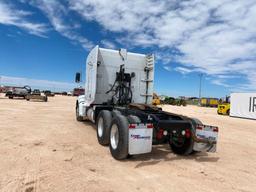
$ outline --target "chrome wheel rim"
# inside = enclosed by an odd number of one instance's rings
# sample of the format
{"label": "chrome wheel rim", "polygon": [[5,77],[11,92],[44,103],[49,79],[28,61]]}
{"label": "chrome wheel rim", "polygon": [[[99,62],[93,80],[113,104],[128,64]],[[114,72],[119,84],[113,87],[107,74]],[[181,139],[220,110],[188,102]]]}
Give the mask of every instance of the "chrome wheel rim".
{"label": "chrome wheel rim", "polygon": [[113,149],[116,149],[118,145],[119,139],[119,132],[116,124],[113,124],[111,128],[110,138],[111,146]]}
{"label": "chrome wheel rim", "polygon": [[100,117],[98,123],[98,129],[97,127],[98,136],[101,137],[103,136],[103,119],[104,118]]}

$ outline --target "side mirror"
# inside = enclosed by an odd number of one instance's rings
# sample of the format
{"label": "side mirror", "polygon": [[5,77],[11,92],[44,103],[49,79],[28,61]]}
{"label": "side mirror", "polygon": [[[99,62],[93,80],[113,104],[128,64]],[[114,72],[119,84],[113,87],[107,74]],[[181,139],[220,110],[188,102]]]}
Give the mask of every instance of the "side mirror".
{"label": "side mirror", "polygon": [[80,83],[81,81],[81,73],[76,73],[75,80],[76,83]]}

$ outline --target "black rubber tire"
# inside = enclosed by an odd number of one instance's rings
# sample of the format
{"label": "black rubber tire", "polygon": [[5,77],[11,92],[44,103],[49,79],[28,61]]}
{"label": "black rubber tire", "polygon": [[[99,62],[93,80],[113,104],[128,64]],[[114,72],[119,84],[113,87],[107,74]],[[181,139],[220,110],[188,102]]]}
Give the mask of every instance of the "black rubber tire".
{"label": "black rubber tire", "polygon": [[79,121],[83,121],[83,117],[79,116],[78,109],[78,105],[76,105],[76,120]]}
{"label": "black rubber tire", "polygon": [[47,102],[48,101],[48,97],[46,96],[45,95],[44,102]]}
{"label": "black rubber tire", "polygon": [[9,95],[9,99],[13,99],[13,96],[11,95]]}
{"label": "black rubber tire", "polygon": [[188,155],[192,153],[193,151],[193,141],[191,137],[190,138],[186,138],[182,146],[178,146],[176,145],[172,142],[171,141],[170,146],[172,150],[175,154],[182,155]]}
{"label": "black rubber tire", "polygon": [[[109,144],[109,140],[110,128],[112,119],[112,115],[110,111],[106,110],[102,110],[99,114],[96,121],[96,127],[97,137],[99,144],[100,144],[104,146],[110,145]],[[102,134],[100,137],[99,132],[99,121],[101,117],[103,121],[103,127]]]}
{"label": "black rubber tire", "polygon": [[227,113],[228,117],[230,114],[230,110],[228,108]]}
{"label": "black rubber tire", "polygon": [[128,117],[127,115],[128,122],[131,123],[141,123],[141,121],[138,117],[133,115],[129,115]]}
{"label": "black rubber tire", "polygon": [[[110,134],[114,124],[115,125],[116,125],[118,130],[119,136],[118,143],[116,149],[113,148],[110,141],[110,146],[109,144],[111,154],[114,159],[119,160],[126,159],[128,156],[128,125],[129,125],[128,121],[126,117],[122,115],[116,115],[116,117],[114,117],[111,123]],[[109,141],[111,139],[110,137]],[[110,135],[111,137],[111,134]]]}
{"label": "black rubber tire", "polygon": [[113,110],[112,112],[112,116],[115,117],[118,115],[122,115],[120,111],[116,110]]}
{"label": "black rubber tire", "polygon": [[[192,137],[188,138],[186,138],[182,146],[178,146],[176,145],[172,142],[171,141],[170,146],[172,150],[175,154],[182,155],[189,155],[193,153],[195,153],[197,152],[193,150],[194,142]],[[196,125],[197,124],[202,124],[201,121],[195,118],[191,118],[190,120],[193,126],[193,130],[191,131],[196,131],[194,130]]]}

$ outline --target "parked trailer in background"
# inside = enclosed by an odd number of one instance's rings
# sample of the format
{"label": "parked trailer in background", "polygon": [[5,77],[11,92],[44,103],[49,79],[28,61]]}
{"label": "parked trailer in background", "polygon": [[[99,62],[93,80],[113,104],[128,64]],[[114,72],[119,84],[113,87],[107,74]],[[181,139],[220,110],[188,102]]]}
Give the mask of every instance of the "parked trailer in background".
{"label": "parked trailer in background", "polygon": [[[168,143],[174,153],[182,155],[187,155],[191,154],[195,151],[200,151],[215,152],[218,132],[218,127],[212,126],[204,125],[197,119],[166,112],[162,111],[162,109],[152,105],[154,74],[154,54],[147,55],[128,52],[124,49],[117,50],[105,49],[96,46],[88,55],[86,63],[86,73],[85,94],[78,97],[76,104],[76,117],[78,121],[88,120],[96,124],[97,136],[99,144],[104,145],[109,145],[111,154],[116,160],[124,159],[132,155],[147,153],[151,152],[152,148],[152,144],[159,144]],[[81,82],[78,78],[76,82]]]}
{"label": "parked trailer in background", "polygon": [[256,93],[232,93],[230,97],[231,106],[230,107],[230,116],[237,117],[253,119],[256,119]]}
{"label": "parked trailer in background", "polygon": [[219,99],[217,98],[201,98],[201,102],[200,100],[201,106],[208,107],[217,107],[218,105]]}

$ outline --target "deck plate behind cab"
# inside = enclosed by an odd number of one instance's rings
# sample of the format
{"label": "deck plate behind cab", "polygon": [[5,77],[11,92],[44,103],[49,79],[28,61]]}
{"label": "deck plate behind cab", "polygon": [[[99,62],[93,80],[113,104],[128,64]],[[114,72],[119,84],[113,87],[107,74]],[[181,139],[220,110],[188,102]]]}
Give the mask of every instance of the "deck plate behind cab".
{"label": "deck plate behind cab", "polygon": [[130,105],[129,103],[129,108],[132,109],[138,109],[144,111],[145,110],[149,110],[158,111],[159,109],[159,108],[153,105],[149,104],[145,104],[135,103],[131,103]]}

